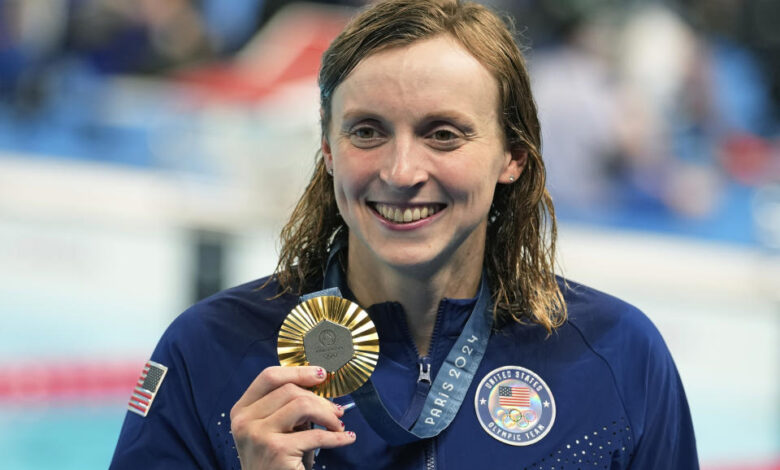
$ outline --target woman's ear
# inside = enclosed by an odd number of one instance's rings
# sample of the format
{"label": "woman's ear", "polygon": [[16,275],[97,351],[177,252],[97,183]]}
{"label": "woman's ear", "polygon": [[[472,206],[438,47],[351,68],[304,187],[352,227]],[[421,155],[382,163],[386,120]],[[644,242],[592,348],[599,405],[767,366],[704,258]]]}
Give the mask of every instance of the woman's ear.
{"label": "woman's ear", "polygon": [[527,161],[528,155],[527,149],[521,147],[517,147],[507,151],[507,155],[506,163],[499,177],[498,181],[499,183],[510,184],[518,180],[524,169]]}
{"label": "woman's ear", "polygon": [[[327,131],[323,129],[321,140],[321,150],[326,168],[328,173],[332,174],[333,167],[333,163],[332,150],[330,144],[328,140]],[[320,122],[324,122],[325,113],[324,109],[320,108]]]}
{"label": "woman's ear", "polygon": [[321,150],[323,157],[324,162],[328,173],[332,173],[333,164],[333,160],[331,148],[327,138],[328,137],[323,135],[321,139]]}

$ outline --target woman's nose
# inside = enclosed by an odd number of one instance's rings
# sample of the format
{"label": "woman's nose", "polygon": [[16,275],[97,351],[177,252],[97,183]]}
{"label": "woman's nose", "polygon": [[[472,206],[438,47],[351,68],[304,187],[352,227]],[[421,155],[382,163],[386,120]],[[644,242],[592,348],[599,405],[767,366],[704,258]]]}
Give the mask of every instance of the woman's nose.
{"label": "woman's nose", "polygon": [[388,147],[388,151],[383,166],[380,170],[380,178],[390,186],[401,189],[417,187],[428,180],[428,174],[424,167],[424,156],[423,149],[418,148],[414,138],[400,137],[396,137],[392,146]]}

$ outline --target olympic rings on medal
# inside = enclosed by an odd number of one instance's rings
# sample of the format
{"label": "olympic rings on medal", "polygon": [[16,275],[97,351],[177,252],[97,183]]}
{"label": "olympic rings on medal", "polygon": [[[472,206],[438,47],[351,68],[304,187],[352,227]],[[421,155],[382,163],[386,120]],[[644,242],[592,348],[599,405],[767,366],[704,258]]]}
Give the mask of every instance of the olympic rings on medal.
{"label": "olympic rings on medal", "polygon": [[512,428],[516,426],[521,429],[524,429],[530,426],[536,421],[537,417],[536,413],[532,409],[520,410],[516,408],[511,408],[508,413],[504,408],[500,408],[496,413],[496,416],[506,428]]}

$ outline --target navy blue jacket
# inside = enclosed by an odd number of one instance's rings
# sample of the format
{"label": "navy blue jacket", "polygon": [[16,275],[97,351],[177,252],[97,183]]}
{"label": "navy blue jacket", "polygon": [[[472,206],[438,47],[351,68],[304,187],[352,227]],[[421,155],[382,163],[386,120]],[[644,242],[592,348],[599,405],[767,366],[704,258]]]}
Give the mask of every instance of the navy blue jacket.
{"label": "navy blue jacket", "polygon": [[[694,434],[685,393],[669,351],[656,328],[644,314],[620,300],[570,281],[563,291],[569,313],[568,321],[550,336],[542,327],[511,322],[496,327],[478,371],[454,422],[437,437],[404,446],[390,447],[370,428],[358,407],[347,411],[341,420],[358,435],[354,445],[321,451],[316,460],[315,469],[463,469],[488,468],[539,469],[698,469]],[[192,306],[170,325],[150,358],[169,368],[146,417],[129,412],[122,428],[111,469],[241,468],[230,432],[230,409],[263,368],[277,364],[276,335],[285,316],[297,304],[298,298],[290,295],[269,301],[278,288],[273,282],[262,290],[263,279],[219,293]],[[401,306],[395,303],[378,304],[368,309],[380,335],[380,360],[372,378],[386,406],[397,418],[404,414],[418,388],[420,363],[430,363],[434,378],[469,314],[475,300],[442,300],[428,357],[420,358],[409,332]],[[520,366],[537,374],[547,384],[556,404],[555,421],[541,440],[526,446],[509,445],[493,437],[478,420],[474,393],[481,379],[502,366]],[[342,397],[337,402],[347,403],[351,398]]]}

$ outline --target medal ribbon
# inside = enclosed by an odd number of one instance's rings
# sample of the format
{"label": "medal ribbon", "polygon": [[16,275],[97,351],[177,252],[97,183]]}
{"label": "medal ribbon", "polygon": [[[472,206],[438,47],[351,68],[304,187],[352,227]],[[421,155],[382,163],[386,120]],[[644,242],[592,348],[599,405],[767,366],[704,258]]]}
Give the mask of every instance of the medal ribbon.
{"label": "medal ribbon", "polygon": [[[370,378],[365,384],[351,394],[362,414],[371,427],[387,442],[392,445],[400,445],[437,436],[451,423],[460,408],[486,350],[493,323],[493,315],[489,308],[490,292],[483,274],[476,303],[462,332],[455,342],[432,383],[420,414],[410,428],[403,426],[392,416],[382,402]],[[343,282],[343,273],[335,259],[336,252],[341,248],[341,244],[335,243],[331,250],[323,283],[324,290],[306,295],[302,300],[323,295],[340,295],[339,287]]]}

